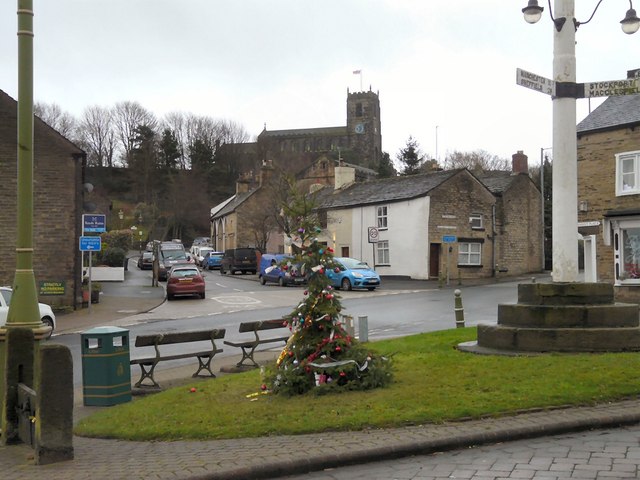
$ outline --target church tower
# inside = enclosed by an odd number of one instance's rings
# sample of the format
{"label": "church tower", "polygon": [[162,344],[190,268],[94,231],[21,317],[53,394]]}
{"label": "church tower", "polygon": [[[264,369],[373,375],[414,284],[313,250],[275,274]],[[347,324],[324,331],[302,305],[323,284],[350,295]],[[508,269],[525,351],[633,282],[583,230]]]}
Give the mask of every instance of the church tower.
{"label": "church tower", "polygon": [[367,92],[357,92],[351,93],[347,89],[347,133],[349,140],[349,146],[352,151],[357,152],[362,156],[362,166],[376,170],[379,166],[381,155],[381,127],[379,95],[370,90]]}

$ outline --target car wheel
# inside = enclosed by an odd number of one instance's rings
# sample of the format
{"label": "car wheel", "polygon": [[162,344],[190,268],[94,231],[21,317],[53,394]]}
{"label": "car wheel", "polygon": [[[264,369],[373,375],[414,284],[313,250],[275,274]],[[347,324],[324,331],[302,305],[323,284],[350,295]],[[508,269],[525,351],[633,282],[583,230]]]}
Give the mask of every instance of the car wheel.
{"label": "car wheel", "polygon": [[174,296],[169,294],[167,294],[167,300],[170,301],[174,299]]}
{"label": "car wheel", "polygon": [[262,277],[261,275],[260,280],[261,285],[265,285],[266,283],[266,279],[263,275]]}
{"label": "car wheel", "polygon": [[281,287],[285,287],[286,285],[286,284],[283,277],[279,277],[278,284]]}
{"label": "car wheel", "polygon": [[222,275],[225,275],[225,272],[223,268],[221,266],[220,270],[220,274]]}
{"label": "car wheel", "polygon": [[341,288],[344,290],[352,291],[352,286],[350,281],[349,279],[345,277],[342,281],[341,284]]}
{"label": "car wheel", "polygon": [[376,287],[367,287],[367,290],[372,291],[374,291]]}
{"label": "car wheel", "polygon": [[204,292],[202,293],[199,294],[200,299],[205,299],[205,293]]}
{"label": "car wheel", "polygon": [[40,320],[44,323],[44,324],[50,327],[51,329],[46,338],[50,338],[53,332],[53,326],[54,328],[53,321],[50,317],[45,317]]}

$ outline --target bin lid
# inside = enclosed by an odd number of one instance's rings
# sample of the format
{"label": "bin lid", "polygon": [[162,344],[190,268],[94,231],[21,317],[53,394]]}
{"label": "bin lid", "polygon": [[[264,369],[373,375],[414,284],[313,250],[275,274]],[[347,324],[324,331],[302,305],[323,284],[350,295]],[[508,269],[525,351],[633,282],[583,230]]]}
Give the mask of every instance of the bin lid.
{"label": "bin lid", "polygon": [[96,327],[86,331],[82,332],[81,335],[92,335],[105,334],[122,333],[130,331],[123,328],[112,326],[102,326],[100,327]]}

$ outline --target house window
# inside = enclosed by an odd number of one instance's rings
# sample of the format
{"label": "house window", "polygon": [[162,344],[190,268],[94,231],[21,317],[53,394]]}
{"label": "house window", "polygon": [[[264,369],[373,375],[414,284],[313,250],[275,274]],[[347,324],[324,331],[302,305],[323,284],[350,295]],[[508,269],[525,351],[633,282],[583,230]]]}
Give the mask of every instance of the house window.
{"label": "house window", "polygon": [[482,214],[472,213],[471,215],[470,213],[469,221],[472,229],[482,229],[483,227],[483,218]]}
{"label": "house window", "polygon": [[377,227],[380,229],[387,229],[388,225],[387,220],[388,210],[387,206],[378,206],[377,209]]}
{"label": "house window", "polygon": [[363,115],[363,111],[362,104],[360,103],[356,103],[356,107],[355,112],[356,117],[362,117]]}
{"label": "house window", "polygon": [[389,255],[389,243],[387,239],[383,241],[378,241],[376,245],[377,247],[377,265],[386,265],[390,264]]}
{"label": "house window", "polygon": [[481,266],[481,243],[467,242],[460,242],[458,245],[458,265]]}
{"label": "house window", "polygon": [[640,193],[640,152],[627,152],[616,155],[616,195],[619,196]]}

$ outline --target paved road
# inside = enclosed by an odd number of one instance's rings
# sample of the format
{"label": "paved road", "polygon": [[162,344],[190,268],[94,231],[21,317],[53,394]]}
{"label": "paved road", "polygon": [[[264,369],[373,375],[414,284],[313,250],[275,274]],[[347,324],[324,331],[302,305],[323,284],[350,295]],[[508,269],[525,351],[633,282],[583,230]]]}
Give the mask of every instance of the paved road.
{"label": "paved road", "polygon": [[421,456],[415,456],[399,459],[333,469],[302,475],[282,477],[287,480],[401,480],[462,479],[485,480],[517,479],[552,480],[577,479],[626,480],[640,478],[640,426],[593,431],[509,442],[493,445]]}

